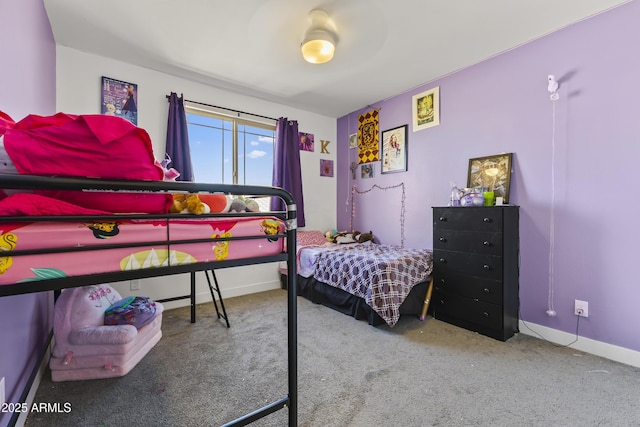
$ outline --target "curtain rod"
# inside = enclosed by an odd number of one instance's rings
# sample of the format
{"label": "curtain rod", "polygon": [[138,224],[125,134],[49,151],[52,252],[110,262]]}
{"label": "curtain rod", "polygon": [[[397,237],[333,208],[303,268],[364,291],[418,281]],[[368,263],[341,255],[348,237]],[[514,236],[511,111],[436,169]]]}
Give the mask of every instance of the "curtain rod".
{"label": "curtain rod", "polygon": [[[256,114],[242,111],[228,108],[224,107],[217,106],[210,104],[195,101],[184,99],[184,101],[196,104],[205,106],[224,110],[234,112],[234,113],[245,114],[270,120],[277,122],[279,120],[274,118],[266,116]],[[171,95],[166,95],[166,97],[169,101],[170,96]]]}

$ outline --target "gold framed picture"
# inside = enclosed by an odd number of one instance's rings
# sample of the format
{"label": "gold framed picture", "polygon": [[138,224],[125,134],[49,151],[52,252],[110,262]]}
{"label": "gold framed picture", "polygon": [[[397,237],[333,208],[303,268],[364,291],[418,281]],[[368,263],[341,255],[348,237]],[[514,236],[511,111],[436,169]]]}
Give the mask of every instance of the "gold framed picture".
{"label": "gold framed picture", "polygon": [[439,90],[438,86],[427,91],[417,94],[412,97],[412,106],[413,128],[414,132],[435,126],[440,125]]}
{"label": "gold framed picture", "polygon": [[512,153],[504,153],[502,154],[469,159],[467,187],[481,187],[486,188],[486,191],[493,191],[495,197],[502,197],[505,204],[509,202],[510,179],[512,164]]}

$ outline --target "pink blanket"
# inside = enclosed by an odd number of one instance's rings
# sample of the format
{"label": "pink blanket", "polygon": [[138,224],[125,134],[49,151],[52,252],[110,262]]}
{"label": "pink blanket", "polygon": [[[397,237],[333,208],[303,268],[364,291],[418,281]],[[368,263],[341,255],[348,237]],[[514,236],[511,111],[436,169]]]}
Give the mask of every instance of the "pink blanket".
{"label": "pink blanket", "polygon": [[[4,135],[4,144],[6,151],[20,174],[33,175],[80,177],[91,177],[107,179],[138,180],[164,180],[164,170],[154,157],[151,140],[146,131],[119,117],[102,115],[72,115],[60,113],[50,116],[29,115],[20,121],[14,123],[9,116],[0,111],[0,135]],[[38,193],[87,208],[113,212],[132,212],[167,213],[172,202],[171,194],[112,194],[46,190]]]}
{"label": "pink blanket", "polygon": [[109,214],[109,212],[81,207],[73,204],[32,193],[17,193],[0,200],[0,216],[27,216],[82,215],[96,215]]}

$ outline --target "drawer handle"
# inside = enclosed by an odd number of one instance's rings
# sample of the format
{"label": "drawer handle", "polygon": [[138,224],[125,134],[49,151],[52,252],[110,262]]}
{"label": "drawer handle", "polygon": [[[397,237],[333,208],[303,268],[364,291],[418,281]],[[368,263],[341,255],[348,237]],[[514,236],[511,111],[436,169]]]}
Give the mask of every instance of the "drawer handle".
{"label": "drawer handle", "polygon": [[484,240],[483,245],[487,247],[491,246],[491,242],[487,241],[485,241]]}
{"label": "drawer handle", "polygon": [[440,218],[439,216],[439,221],[445,222],[447,220],[446,217],[441,216]]}
{"label": "drawer handle", "polygon": [[446,242],[447,240],[446,238],[442,237],[440,237],[439,240],[441,242]]}
{"label": "drawer handle", "polygon": [[484,288],[483,291],[484,293],[489,294],[490,292],[491,291],[487,288]]}
{"label": "drawer handle", "polygon": [[443,285],[445,283],[445,279],[443,278],[441,278],[440,281]]}
{"label": "drawer handle", "polygon": [[487,312],[483,312],[483,316],[486,318],[489,318],[489,313]]}
{"label": "drawer handle", "polygon": [[442,263],[446,263],[446,259],[442,258],[441,258],[438,260]]}
{"label": "drawer handle", "polygon": [[483,217],[483,222],[488,223],[492,222],[491,218],[487,217],[485,217],[484,219]]}
{"label": "drawer handle", "polygon": [[486,270],[491,270],[491,268],[488,264],[484,264],[486,265],[483,265],[483,268]]}

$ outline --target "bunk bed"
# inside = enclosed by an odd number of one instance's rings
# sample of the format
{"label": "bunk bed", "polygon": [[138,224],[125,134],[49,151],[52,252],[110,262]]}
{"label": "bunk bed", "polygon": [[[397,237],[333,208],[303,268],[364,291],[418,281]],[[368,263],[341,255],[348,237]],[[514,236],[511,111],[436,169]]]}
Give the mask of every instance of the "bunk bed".
{"label": "bunk bed", "polygon": [[[212,272],[220,268],[275,262],[286,262],[289,278],[287,282],[288,392],[285,397],[225,424],[229,426],[246,425],[281,409],[288,408],[288,426],[297,426],[297,379],[296,234],[297,229],[295,201],[287,191],[274,187],[227,185],[164,181],[120,180],[6,174],[0,176],[0,188],[19,192],[2,199],[0,222],[0,297],[38,292],[55,291],[82,286],[184,273],[191,273],[192,322],[195,308],[195,271]],[[107,213],[75,208],[66,202],[54,203],[43,195],[60,191],[85,197],[132,195],[136,196],[183,194],[218,194],[281,198],[286,208],[284,212],[228,213],[193,215],[165,213]],[[104,236],[82,243],[68,237],[79,229],[86,231],[97,225],[98,232],[111,232],[115,223],[123,239],[115,239]],[[252,229],[261,231],[236,233],[233,227],[253,223]],[[37,374],[37,365],[21,398],[26,401],[27,393]],[[88,261],[65,263],[69,258]],[[247,252],[242,246],[262,249]],[[44,348],[38,366],[46,356]],[[139,228],[144,229],[142,234],[136,234]],[[56,236],[53,240],[44,236]]]}
{"label": "bunk bed", "polygon": [[[307,299],[358,319],[365,319],[371,326],[387,325],[391,327],[396,325],[401,315],[415,315],[424,321],[429,305],[433,284],[431,274],[433,266],[432,250],[426,249],[410,249],[389,245],[377,244],[370,241],[359,243],[339,244],[328,242],[320,231],[299,231],[297,235],[297,294]],[[287,289],[289,277],[286,265],[280,265],[282,288]]]}

